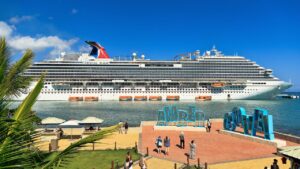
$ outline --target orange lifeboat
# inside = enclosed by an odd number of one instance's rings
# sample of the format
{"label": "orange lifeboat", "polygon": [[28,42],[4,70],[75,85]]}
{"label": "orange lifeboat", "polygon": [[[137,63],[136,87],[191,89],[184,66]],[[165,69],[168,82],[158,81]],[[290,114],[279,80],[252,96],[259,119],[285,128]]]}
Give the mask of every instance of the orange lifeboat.
{"label": "orange lifeboat", "polygon": [[199,96],[195,97],[195,100],[198,101],[207,101],[212,100],[212,97],[210,96]]}
{"label": "orange lifeboat", "polygon": [[83,97],[77,96],[70,96],[69,99],[69,101],[83,101]]}
{"label": "orange lifeboat", "polygon": [[119,101],[132,101],[132,96],[119,96]]}
{"label": "orange lifeboat", "polygon": [[212,83],[211,86],[215,88],[221,88],[225,86],[225,83],[221,82],[215,82],[217,83]]}
{"label": "orange lifeboat", "polygon": [[134,99],[136,101],[146,101],[147,100],[147,96],[135,96]]}
{"label": "orange lifeboat", "polygon": [[160,96],[149,96],[149,101],[161,101],[162,99],[162,97]]}
{"label": "orange lifeboat", "polygon": [[98,101],[98,97],[94,96],[88,96],[83,99],[86,101]]}
{"label": "orange lifeboat", "polygon": [[168,101],[176,101],[180,100],[180,96],[167,96],[166,99]]}

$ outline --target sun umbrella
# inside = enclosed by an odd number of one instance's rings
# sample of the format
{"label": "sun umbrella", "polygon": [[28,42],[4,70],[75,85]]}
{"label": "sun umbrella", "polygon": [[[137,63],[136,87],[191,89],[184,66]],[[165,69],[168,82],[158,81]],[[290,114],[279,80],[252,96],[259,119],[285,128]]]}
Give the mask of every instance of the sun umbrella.
{"label": "sun umbrella", "polygon": [[79,126],[80,125],[80,121],[78,120],[69,120],[65,122],[59,125],[59,126],[64,127],[70,127],[71,129],[71,140],[72,138],[72,131],[73,127]]}
{"label": "sun umbrella", "polygon": [[[102,123],[103,121],[104,120],[96,117],[86,117],[88,118],[83,119],[80,124],[89,125],[98,125]],[[99,129],[99,126],[98,127]]]}
{"label": "sun umbrella", "polygon": [[42,126],[43,125],[45,125],[45,129],[47,132],[47,125],[57,125],[63,123],[65,120],[59,118],[53,117],[48,117],[44,119],[41,121]]}
{"label": "sun umbrella", "polygon": [[101,124],[103,121],[104,120],[99,118],[93,117],[88,117],[84,119],[79,123],[84,124]]}
{"label": "sun umbrella", "polygon": [[48,125],[53,124],[60,124],[66,121],[64,120],[59,118],[53,117],[48,117],[44,119],[41,121],[41,124],[46,125],[50,124]]}
{"label": "sun umbrella", "polygon": [[81,121],[77,120],[70,120],[66,121],[63,123],[59,125],[61,126],[79,126]]}

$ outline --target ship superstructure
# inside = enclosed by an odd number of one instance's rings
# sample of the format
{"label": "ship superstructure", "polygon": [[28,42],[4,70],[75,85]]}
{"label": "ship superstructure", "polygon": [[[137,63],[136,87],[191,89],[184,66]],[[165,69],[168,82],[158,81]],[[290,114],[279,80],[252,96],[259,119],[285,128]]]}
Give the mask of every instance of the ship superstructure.
{"label": "ship superstructure", "polygon": [[[154,61],[146,59],[143,54],[140,58],[134,53],[131,60],[121,60],[111,59],[102,46],[95,42],[86,41],[92,47],[92,51],[88,54],[81,54],[77,60],[73,60],[65,59],[66,56],[62,56],[57,59],[39,62],[33,64],[24,76],[29,76],[38,79],[44,71],[46,73],[45,84],[39,97],[39,100],[59,100],[82,101],[117,100],[133,100],[137,101],[156,100],[205,100],[228,99],[265,99],[274,98],[275,96],[292,85],[282,81],[272,75],[272,70],[260,66],[254,62],[240,56],[225,56],[215,48],[200,55],[200,51],[183,55],[179,55],[175,60],[165,61]],[[25,95],[18,98],[23,99]]]}

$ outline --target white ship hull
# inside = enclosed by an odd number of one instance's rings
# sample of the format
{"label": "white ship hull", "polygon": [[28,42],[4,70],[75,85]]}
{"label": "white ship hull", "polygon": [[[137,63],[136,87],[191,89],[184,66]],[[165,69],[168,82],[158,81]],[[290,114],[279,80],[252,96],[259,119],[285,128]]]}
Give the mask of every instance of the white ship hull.
{"label": "white ship hull", "polygon": [[[88,88],[84,90],[76,89],[65,91],[63,91],[52,89],[50,85],[43,89],[38,98],[38,100],[66,101],[73,97],[82,98],[82,102],[83,101],[90,97],[97,98],[96,102],[97,101],[114,100],[120,100],[120,97],[127,96],[131,97],[133,101],[135,97],[145,96],[148,98],[151,96],[161,96],[162,100],[166,100],[168,96],[179,96],[179,100],[195,100],[196,97],[203,96],[211,96],[211,100],[225,100],[230,99],[234,100],[245,99],[271,99],[275,97],[275,96],[291,86],[291,84],[281,81],[267,81],[262,85],[258,85],[254,84],[250,80],[243,89],[226,89],[226,87],[218,92],[214,91],[214,92],[206,88],[188,89],[177,90],[172,88],[165,90],[145,90],[144,88],[125,90],[115,90],[111,89],[101,90],[94,88]],[[19,97],[13,100],[23,100],[28,94],[24,94]]]}

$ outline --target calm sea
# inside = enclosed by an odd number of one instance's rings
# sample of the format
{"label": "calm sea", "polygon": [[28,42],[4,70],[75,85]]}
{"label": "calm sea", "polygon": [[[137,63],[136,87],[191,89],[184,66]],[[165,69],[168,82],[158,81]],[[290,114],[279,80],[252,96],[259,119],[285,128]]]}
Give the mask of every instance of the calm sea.
{"label": "calm sea", "polygon": [[[190,105],[194,105],[205,112],[205,116],[209,118],[222,118],[225,112],[230,112],[234,106],[241,106],[245,108],[248,114],[252,113],[254,108],[258,107],[267,109],[273,116],[275,130],[300,136],[300,99],[277,99],[275,100],[242,100],[220,101],[208,101],[204,102],[188,101],[171,102],[167,101],[157,102],[126,102],[112,101],[90,102],[79,102],[57,101],[38,101],[34,106],[33,110],[35,110],[40,118],[52,116],[65,119],[67,120],[72,119],[80,120],[88,116],[95,116],[104,119],[103,126],[106,126],[118,123],[121,119],[123,121],[127,120],[131,126],[139,126],[141,121],[152,120],[157,120],[157,110],[162,109],[164,105],[170,105],[175,104],[179,108],[186,108]],[[292,94],[300,95],[300,93],[294,93]]]}

